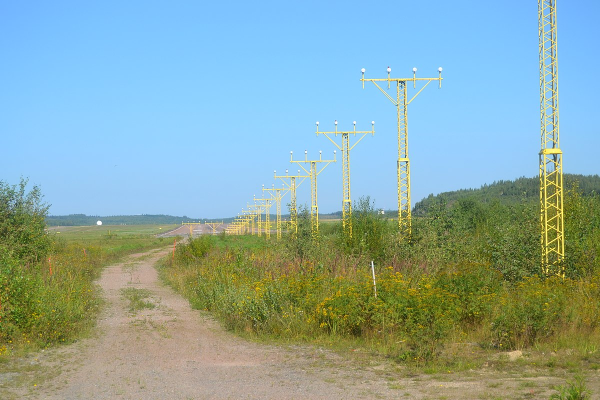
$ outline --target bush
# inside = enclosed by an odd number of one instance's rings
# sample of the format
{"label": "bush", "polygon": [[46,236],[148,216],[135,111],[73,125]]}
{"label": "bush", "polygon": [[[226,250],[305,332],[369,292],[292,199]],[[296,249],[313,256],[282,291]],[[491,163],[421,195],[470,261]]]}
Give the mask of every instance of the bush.
{"label": "bush", "polygon": [[351,216],[352,230],[352,236],[340,229],[340,239],[348,253],[361,256],[365,259],[377,262],[382,262],[388,258],[393,249],[392,242],[396,239],[395,230],[389,220],[377,211],[369,196],[365,197],[361,197],[354,205]]}
{"label": "bush", "polygon": [[83,330],[92,324],[99,305],[99,301],[93,281],[98,275],[99,265],[96,258],[89,256],[98,252],[90,248],[85,256],[81,247],[71,245],[64,248],[60,253],[52,255],[51,264],[46,261],[33,266],[24,266],[20,261],[3,256],[0,263],[0,342],[45,347],[52,344],[68,341],[74,338]]}
{"label": "bush", "polygon": [[570,281],[555,277],[544,279],[537,277],[531,277],[525,279],[514,286],[505,285],[505,289],[498,296],[496,303],[496,308],[493,312],[491,328],[492,337],[491,344],[495,347],[506,349],[520,349],[528,347],[537,342],[550,338],[568,322],[568,317],[566,311],[567,306],[572,299],[574,284]]}
{"label": "bush", "polygon": [[51,242],[45,232],[45,220],[49,206],[41,202],[43,197],[39,188],[35,185],[28,194],[26,190],[28,179],[21,179],[20,185],[11,186],[0,180],[0,251],[7,253],[14,257],[27,263],[44,259],[50,248]]}

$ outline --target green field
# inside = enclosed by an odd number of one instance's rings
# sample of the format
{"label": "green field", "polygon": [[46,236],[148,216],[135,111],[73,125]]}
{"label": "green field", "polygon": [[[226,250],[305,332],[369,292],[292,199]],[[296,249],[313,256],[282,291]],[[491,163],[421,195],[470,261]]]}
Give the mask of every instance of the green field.
{"label": "green field", "polygon": [[52,227],[47,229],[48,233],[70,240],[96,240],[104,238],[108,236],[136,236],[157,235],[169,231],[178,227],[180,225],[170,225],[129,225],[75,226]]}

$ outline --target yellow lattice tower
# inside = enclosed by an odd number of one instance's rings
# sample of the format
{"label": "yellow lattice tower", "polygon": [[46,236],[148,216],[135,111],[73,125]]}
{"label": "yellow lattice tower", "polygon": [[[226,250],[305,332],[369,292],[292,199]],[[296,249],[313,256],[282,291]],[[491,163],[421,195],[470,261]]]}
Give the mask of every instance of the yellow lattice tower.
{"label": "yellow lattice tower", "polygon": [[242,235],[247,233],[251,234],[250,229],[250,225],[251,217],[248,215],[243,211],[242,210],[242,214],[238,217],[237,232]]}
{"label": "yellow lattice tower", "polygon": [[276,206],[276,224],[277,240],[281,239],[282,234],[281,223],[281,202],[283,195],[288,191],[284,188],[274,188],[274,184],[271,189],[263,187],[263,192],[267,192],[271,197],[271,198],[275,200]]}
{"label": "yellow lattice tower", "polygon": [[[298,164],[311,178],[311,231],[314,237],[317,237],[319,228],[318,215],[317,181],[318,175],[332,162],[337,162],[335,157],[336,151],[334,151],[334,160],[322,160],[322,151],[319,151],[319,160],[308,160],[307,155],[307,151],[305,150],[305,161],[293,160],[293,152],[289,152],[291,157],[290,162]],[[310,171],[308,170],[302,165],[304,163],[310,163]],[[317,165],[320,163],[325,163],[319,171]]]}
{"label": "yellow lattice tower", "polygon": [[244,211],[243,210],[242,215],[239,216],[238,221],[238,228],[237,230],[238,234],[251,234],[250,227],[250,225],[252,217],[244,213]]}
{"label": "yellow lattice tower", "polygon": [[198,225],[200,226],[203,224],[200,222],[182,222],[182,225],[186,225],[189,226],[189,233],[190,237],[193,236],[193,229],[194,225]]}
{"label": "yellow lattice tower", "polygon": [[263,229],[262,218],[262,209],[259,205],[255,204],[253,205],[249,205],[248,208],[251,212],[253,216],[254,217],[252,221],[253,227],[253,232],[258,236],[262,236]]}
{"label": "yellow lattice tower", "polygon": [[238,215],[231,224],[228,225],[226,229],[227,234],[231,234],[240,235],[244,233],[244,231],[246,224],[246,216],[244,216],[240,214],[238,214]]}
{"label": "yellow lattice tower", "polygon": [[242,210],[242,219],[244,224],[242,228],[242,232],[245,233],[252,235],[254,234],[254,225],[255,215],[249,210]]}
{"label": "yellow lattice tower", "polygon": [[[254,205],[247,204],[247,208],[246,213],[249,217],[249,226],[250,234],[253,235],[257,234],[258,236],[261,226],[261,224],[259,220],[260,216],[258,212],[258,208]],[[258,225],[258,230],[257,228]]]}
{"label": "yellow lattice tower", "polygon": [[[335,123],[335,130],[330,132],[319,131],[319,121],[316,122],[317,129],[316,132],[317,135],[322,134],[326,136],[342,153],[342,159],[343,163],[342,170],[343,193],[342,212],[342,221],[344,232],[348,237],[352,237],[352,222],[351,215],[352,211],[350,189],[350,151],[369,133],[374,135],[374,121],[372,121],[372,131],[356,131],[356,121],[353,122],[353,131],[338,131],[337,128],[338,123],[336,119]],[[349,143],[349,136],[352,134],[356,136],[356,134],[362,135],[351,147]],[[340,133],[342,140],[341,146],[334,141],[329,135],[337,136]]]}
{"label": "yellow lattice tower", "polygon": [[540,72],[541,143],[541,149],[539,156],[541,241],[542,253],[542,269],[544,274],[549,275],[555,274],[564,277],[564,235],[562,154],[559,144],[559,115],[556,12],[556,0],[538,0],[539,50]]}
{"label": "yellow lattice tower", "polygon": [[230,235],[234,234],[237,235],[241,234],[241,230],[242,222],[240,215],[238,214],[231,223],[228,224],[225,229],[226,234]]}
{"label": "yellow lattice tower", "polygon": [[[390,78],[391,68],[387,67],[387,78],[375,79],[364,79],[365,69],[361,69],[362,75],[361,81],[364,89],[364,81],[371,82],[397,107],[398,147],[397,176],[398,188],[398,221],[400,233],[404,236],[410,235],[411,231],[411,211],[410,164],[408,148],[408,122],[407,115],[408,105],[433,81],[439,81],[439,87],[441,88],[442,76],[441,78],[442,67],[438,68],[439,77],[435,78],[417,78],[416,73],[417,69],[413,67],[413,78]],[[408,99],[408,92],[407,83],[412,82],[415,90],[417,81],[423,81],[425,83],[412,98]],[[389,90],[392,82],[396,83],[396,97],[395,99],[384,90],[377,82],[386,82]]]}
{"label": "yellow lattice tower", "polygon": [[217,233],[217,229],[223,225],[223,221],[219,222],[205,222],[205,225],[209,226],[211,228],[212,232],[213,236],[214,235]]}
{"label": "yellow lattice tower", "polygon": [[[265,220],[264,227],[266,238],[270,239],[271,226],[270,225],[270,209],[271,203],[270,198],[258,198],[254,197],[255,204],[258,208],[259,212],[259,222],[261,219],[262,213],[265,212]],[[263,234],[259,232],[259,237]],[[264,184],[263,187],[264,190]]]}
{"label": "yellow lattice tower", "polygon": [[[299,169],[297,175],[288,175],[288,171],[286,168],[286,175],[278,176],[275,170],[274,173],[274,179],[281,179],[285,186],[289,189],[290,193],[290,232],[297,233],[297,213],[296,192],[297,188],[304,182],[305,178],[309,178],[309,175],[301,175]],[[297,182],[298,177],[302,181]]]}

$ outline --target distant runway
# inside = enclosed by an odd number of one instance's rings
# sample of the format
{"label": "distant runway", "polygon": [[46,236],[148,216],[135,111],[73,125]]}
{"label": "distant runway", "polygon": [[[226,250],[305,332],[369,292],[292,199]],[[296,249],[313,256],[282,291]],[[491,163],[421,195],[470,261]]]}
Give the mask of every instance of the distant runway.
{"label": "distant runway", "polygon": [[222,224],[219,226],[217,226],[214,232],[211,226],[207,224],[191,224],[189,225],[183,225],[173,230],[158,235],[158,237],[169,237],[182,236],[186,237],[191,235],[194,237],[205,234],[217,234],[223,232],[227,228],[228,224]]}

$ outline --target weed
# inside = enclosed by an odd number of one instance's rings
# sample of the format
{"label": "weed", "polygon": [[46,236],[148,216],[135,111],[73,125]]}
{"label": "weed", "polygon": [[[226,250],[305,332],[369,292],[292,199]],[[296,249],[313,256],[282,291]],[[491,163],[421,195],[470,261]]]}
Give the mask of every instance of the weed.
{"label": "weed", "polygon": [[156,307],[154,303],[146,300],[144,300],[151,296],[151,292],[146,289],[139,289],[131,287],[121,289],[121,293],[129,302],[129,313],[135,314],[139,311],[145,309],[152,309]]}
{"label": "weed", "polygon": [[567,381],[566,385],[560,385],[554,388],[559,392],[552,394],[549,400],[585,400],[590,398],[591,394],[586,387],[583,377],[577,375],[573,380]]}

